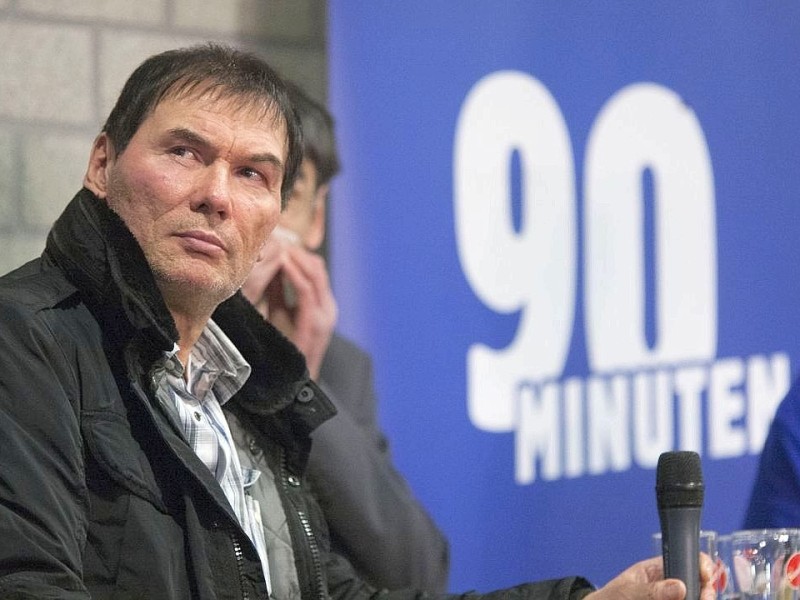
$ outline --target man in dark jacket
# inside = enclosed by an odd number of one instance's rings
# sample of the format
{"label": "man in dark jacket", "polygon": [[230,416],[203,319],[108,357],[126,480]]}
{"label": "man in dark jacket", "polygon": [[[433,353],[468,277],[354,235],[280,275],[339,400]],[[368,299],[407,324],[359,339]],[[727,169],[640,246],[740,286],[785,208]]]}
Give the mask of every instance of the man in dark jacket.
{"label": "man in dark jacket", "polygon": [[[308,375],[302,355],[256,313],[237,291],[277,219],[302,156],[300,134],[281,79],[258,58],[220,46],[204,46],[152,56],[133,73],[91,151],[84,185],[53,226],[42,256],[0,279],[0,585],[0,598],[123,598],[205,600],[268,598],[318,600],[374,597],[377,591],[356,578],[347,562],[330,552],[325,522],[303,479],[311,432],[335,410]],[[489,595],[498,598],[652,598],[678,600],[686,591],[679,582],[660,580],[659,560],[638,563],[596,593],[579,577],[524,585]],[[234,450],[234,435],[248,437],[259,463],[242,464]],[[417,596],[409,591],[388,594],[397,599]]]}
{"label": "man in dark jacket", "polygon": [[324,260],[318,253],[325,239],[328,193],[331,181],[339,169],[332,118],[328,111],[296,86],[290,85],[290,96],[302,128],[304,155],[290,198],[280,220],[280,228],[271,235],[241,292],[304,353],[310,374],[337,408],[337,417],[326,422],[312,434],[313,443],[308,466],[308,479],[328,521],[332,545],[375,587],[391,589],[414,588],[434,593],[446,590],[449,568],[449,544],[392,462],[388,442],[378,423],[371,356],[335,331],[337,310]]}

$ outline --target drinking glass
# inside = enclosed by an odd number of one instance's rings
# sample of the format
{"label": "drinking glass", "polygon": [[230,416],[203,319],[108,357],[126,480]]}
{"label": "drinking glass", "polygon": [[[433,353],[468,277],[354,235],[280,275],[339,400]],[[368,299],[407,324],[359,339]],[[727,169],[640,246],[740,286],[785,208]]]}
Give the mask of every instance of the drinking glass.
{"label": "drinking glass", "polygon": [[798,593],[800,586],[800,529],[764,529],[735,531],[731,536],[730,545],[734,590],[742,600],[800,600]]}
{"label": "drinking glass", "polygon": [[732,563],[731,534],[717,535],[717,557],[715,561],[715,571],[714,586],[720,600],[740,600],[740,593],[735,589],[731,567]]}

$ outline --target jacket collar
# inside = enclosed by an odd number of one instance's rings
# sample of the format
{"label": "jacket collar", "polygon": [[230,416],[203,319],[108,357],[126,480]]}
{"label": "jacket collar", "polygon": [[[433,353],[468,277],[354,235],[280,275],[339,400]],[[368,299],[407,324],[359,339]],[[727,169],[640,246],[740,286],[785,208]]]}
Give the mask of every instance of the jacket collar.
{"label": "jacket collar", "polygon": [[[140,333],[156,348],[151,348],[153,358],[172,349],[178,338],[177,329],[157,286],[141,247],[120,217],[88,189],[83,188],[73,199],[55,223],[48,237],[44,255],[45,260],[55,263],[81,292],[98,315],[106,331],[113,331],[125,341]],[[212,317],[231,340],[252,367],[252,374],[236,398],[246,411],[262,415],[277,412],[301,396],[305,407],[316,408],[307,424],[311,429],[336,412],[331,403],[309,378],[303,354],[276,329],[264,320],[239,292],[221,304]],[[307,402],[309,389],[318,402]]]}
{"label": "jacket collar", "polygon": [[296,347],[275,328],[264,319],[241,294],[237,293],[218,307],[212,317],[233,342],[252,367],[251,374],[238,395],[238,404],[246,411],[258,416],[274,413],[291,405],[302,413],[307,433],[337,412],[329,399],[309,377],[304,357]]}
{"label": "jacket collar", "polygon": [[[131,337],[138,331],[147,331],[149,338],[163,350],[170,350],[178,338],[177,329],[160,293],[140,246],[121,218],[88,189],[83,188],[67,206],[49,233],[45,250],[45,258],[53,261],[82,293],[90,305],[102,309],[104,325]],[[120,331],[120,325],[128,325],[131,329],[126,332]],[[123,322],[118,322],[120,309],[123,314]]]}

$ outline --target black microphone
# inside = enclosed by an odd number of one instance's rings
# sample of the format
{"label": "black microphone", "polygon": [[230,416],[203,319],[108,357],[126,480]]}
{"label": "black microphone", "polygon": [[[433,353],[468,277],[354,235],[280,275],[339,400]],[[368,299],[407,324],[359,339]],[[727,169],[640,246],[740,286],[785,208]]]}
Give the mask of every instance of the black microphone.
{"label": "black microphone", "polygon": [[662,453],[658,460],[656,480],[656,495],[662,534],[662,548],[665,578],[677,578],[685,583],[687,590],[686,600],[698,600],[700,591],[699,576],[699,543],[700,517],[704,495],[704,486],[699,455],[695,452],[684,451]]}

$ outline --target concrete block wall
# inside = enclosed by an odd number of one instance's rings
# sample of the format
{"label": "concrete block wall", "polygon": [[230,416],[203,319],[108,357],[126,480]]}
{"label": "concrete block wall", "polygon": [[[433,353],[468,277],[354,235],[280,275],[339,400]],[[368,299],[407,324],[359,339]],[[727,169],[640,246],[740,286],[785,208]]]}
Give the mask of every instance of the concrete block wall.
{"label": "concrete block wall", "polygon": [[327,84],[325,35],[327,2],[323,0],[0,0],[0,275],[41,253],[49,227],[81,184],[90,147],[128,74],[148,55],[174,47],[212,40],[235,44],[259,54],[288,78],[293,79],[320,101],[325,101]]}

